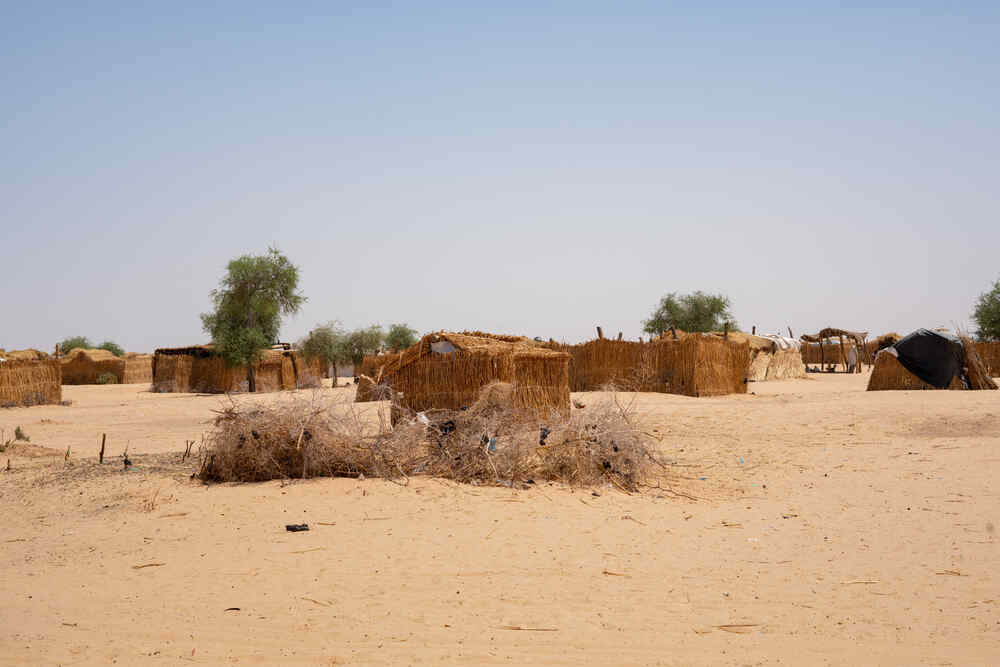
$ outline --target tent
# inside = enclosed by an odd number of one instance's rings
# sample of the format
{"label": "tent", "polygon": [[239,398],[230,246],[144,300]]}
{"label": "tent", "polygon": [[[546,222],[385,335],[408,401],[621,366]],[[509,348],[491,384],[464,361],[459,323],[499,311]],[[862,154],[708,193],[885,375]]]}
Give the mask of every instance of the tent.
{"label": "tent", "polygon": [[879,352],[868,386],[868,390],[898,389],[997,389],[989,375],[973,344],[947,333],[923,329],[919,329]]}

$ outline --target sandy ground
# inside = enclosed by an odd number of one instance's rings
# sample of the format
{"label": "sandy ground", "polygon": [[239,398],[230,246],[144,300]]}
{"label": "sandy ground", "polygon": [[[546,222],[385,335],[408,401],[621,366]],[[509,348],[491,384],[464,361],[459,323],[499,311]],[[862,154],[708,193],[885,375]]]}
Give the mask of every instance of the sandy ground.
{"label": "sandy ground", "polygon": [[[839,375],[753,385],[753,395],[700,399],[642,393],[635,398],[645,428],[662,434],[662,452],[674,465],[670,488],[629,496],[609,488],[574,490],[547,484],[528,491],[467,486],[419,478],[404,486],[380,480],[323,479],[300,482],[205,486],[189,478],[194,465],[180,461],[185,440],[199,440],[225,399],[209,396],[149,394],[138,386],[64,388],[73,405],[0,410],[0,427],[9,435],[18,424],[32,439],[0,454],[3,517],[0,539],[0,664],[441,664],[886,664],[985,665],[1000,662],[999,493],[993,478],[1000,458],[1000,392],[864,392],[866,376]],[[102,432],[108,434],[106,465],[95,462]],[[126,445],[136,466],[124,473],[119,455]],[[284,524],[309,522],[310,532],[287,533]],[[593,394],[577,394],[583,404],[601,399]],[[350,397],[350,387],[324,392]],[[272,401],[275,395],[240,400]]]}

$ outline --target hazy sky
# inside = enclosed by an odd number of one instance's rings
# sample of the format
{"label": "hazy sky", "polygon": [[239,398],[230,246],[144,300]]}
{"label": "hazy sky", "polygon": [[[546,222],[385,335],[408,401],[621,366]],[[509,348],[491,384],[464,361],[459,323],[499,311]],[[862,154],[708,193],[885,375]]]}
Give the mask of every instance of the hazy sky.
{"label": "hazy sky", "polygon": [[292,340],[320,322],[337,318],[349,327],[403,321],[421,331],[470,328],[578,341],[592,337],[595,324],[633,338],[662,294],[700,289],[730,295],[739,324],[772,332],[791,325],[796,334],[831,325],[874,332],[967,323],[975,298],[1000,276],[1000,5],[993,3],[837,3],[837,8],[787,3],[573,2],[469,8],[463,3],[301,3],[294,9],[239,3],[149,3],[3,3],[0,13],[0,228],[3,247],[0,348],[49,347],[67,335],[110,338],[137,352],[205,341],[199,317],[230,258],[276,245],[300,267],[307,304],[282,330]]}

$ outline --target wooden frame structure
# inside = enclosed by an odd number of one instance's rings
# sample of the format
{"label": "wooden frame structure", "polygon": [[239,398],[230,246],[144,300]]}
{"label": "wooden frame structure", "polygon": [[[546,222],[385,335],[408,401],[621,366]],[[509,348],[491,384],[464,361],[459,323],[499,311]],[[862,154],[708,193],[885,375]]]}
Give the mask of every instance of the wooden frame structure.
{"label": "wooden frame structure", "polygon": [[820,362],[822,371],[826,368],[825,349],[825,341],[839,340],[840,357],[839,361],[833,361],[834,365],[838,363],[843,364],[846,372],[848,368],[847,358],[848,358],[847,346],[845,346],[845,338],[855,348],[857,355],[857,363],[853,372],[861,373],[861,363],[867,363],[872,366],[873,361],[867,351],[866,344],[868,332],[857,332],[830,327],[826,327],[814,335],[803,334],[800,339],[808,343],[815,343],[820,345],[821,358]]}

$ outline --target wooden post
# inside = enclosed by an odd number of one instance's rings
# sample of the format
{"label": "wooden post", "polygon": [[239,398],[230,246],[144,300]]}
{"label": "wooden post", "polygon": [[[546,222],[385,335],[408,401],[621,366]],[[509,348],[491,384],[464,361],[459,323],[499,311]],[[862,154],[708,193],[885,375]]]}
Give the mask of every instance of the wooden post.
{"label": "wooden post", "polygon": [[103,465],[103,460],[105,451],[106,433],[102,434],[102,438],[101,447],[99,455],[99,463]]}
{"label": "wooden post", "polygon": [[756,325],[753,325],[752,330],[752,335],[755,335],[756,333]]}
{"label": "wooden post", "polygon": [[599,326],[596,327],[598,338],[600,339],[604,339],[602,328]]}
{"label": "wooden post", "polygon": [[622,332],[621,331],[618,333],[617,340],[620,341],[621,341],[623,336]]}
{"label": "wooden post", "polygon": [[789,337],[794,339],[795,338],[790,327],[790,326],[788,327]]}
{"label": "wooden post", "polygon": [[670,329],[672,336],[674,340],[678,340],[678,336],[675,328],[672,326]]}
{"label": "wooden post", "polygon": [[823,343],[824,339],[819,339],[819,342],[821,354],[821,372],[826,372],[825,363],[825,347]]}
{"label": "wooden post", "polygon": [[841,335],[839,338],[839,342],[841,354],[841,360],[845,367],[845,372],[849,371],[848,370],[847,356],[844,344],[843,336]]}
{"label": "wooden post", "polygon": [[729,327],[729,323],[727,321],[724,325],[724,340],[728,340]]}

